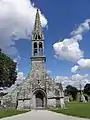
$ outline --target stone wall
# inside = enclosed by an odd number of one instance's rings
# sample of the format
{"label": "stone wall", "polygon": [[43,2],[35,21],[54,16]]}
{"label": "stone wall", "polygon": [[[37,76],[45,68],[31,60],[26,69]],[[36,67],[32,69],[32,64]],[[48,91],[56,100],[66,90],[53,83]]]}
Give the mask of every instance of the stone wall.
{"label": "stone wall", "polygon": [[56,107],[56,99],[51,99],[53,98],[47,100],[47,106],[48,108],[52,107]]}
{"label": "stone wall", "polygon": [[24,101],[22,100],[18,100],[18,104],[17,109],[23,109],[24,107]]}

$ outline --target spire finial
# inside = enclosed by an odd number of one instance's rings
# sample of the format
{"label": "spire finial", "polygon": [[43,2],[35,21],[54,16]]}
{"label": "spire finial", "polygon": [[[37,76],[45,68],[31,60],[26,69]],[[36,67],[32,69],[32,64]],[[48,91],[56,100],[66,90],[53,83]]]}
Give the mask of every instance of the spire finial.
{"label": "spire finial", "polygon": [[37,11],[35,21],[34,28],[34,32],[38,32],[36,31],[41,32],[42,30],[41,21],[40,20],[39,9],[37,9]]}
{"label": "spire finial", "polygon": [[37,13],[39,11],[38,7],[37,9]]}

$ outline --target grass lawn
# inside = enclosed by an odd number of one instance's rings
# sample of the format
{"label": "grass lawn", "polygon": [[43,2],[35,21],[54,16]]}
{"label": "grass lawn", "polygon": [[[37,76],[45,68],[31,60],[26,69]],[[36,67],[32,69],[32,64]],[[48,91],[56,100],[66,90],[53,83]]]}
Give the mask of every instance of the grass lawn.
{"label": "grass lawn", "polygon": [[0,110],[0,118],[7,117],[19,114],[21,114],[29,111],[22,110],[24,111],[18,110]]}
{"label": "grass lawn", "polygon": [[78,102],[69,102],[71,103],[67,103],[66,108],[67,109],[60,109],[62,108],[54,109],[50,109],[53,111],[58,113],[62,113],[68,115],[80,117],[86,118],[90,118],[90,102],[86,103]]}

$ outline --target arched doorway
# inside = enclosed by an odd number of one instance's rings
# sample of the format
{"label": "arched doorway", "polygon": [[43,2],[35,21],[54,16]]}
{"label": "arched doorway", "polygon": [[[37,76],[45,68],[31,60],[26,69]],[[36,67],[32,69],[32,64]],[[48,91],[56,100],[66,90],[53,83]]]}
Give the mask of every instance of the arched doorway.
{"label": "arched doorway", "polygon": [[46,108],[47,104],[47,98],[45,90],[44,90],[40,88],[36,88],[38,89],[34,89],[33,94],[33,102],[34,108]]}
{"label": "arched doorway", "polygon": [[36,107],[44,107],[44,97],[42,93],[40,92],[39,91],[36,95]]}

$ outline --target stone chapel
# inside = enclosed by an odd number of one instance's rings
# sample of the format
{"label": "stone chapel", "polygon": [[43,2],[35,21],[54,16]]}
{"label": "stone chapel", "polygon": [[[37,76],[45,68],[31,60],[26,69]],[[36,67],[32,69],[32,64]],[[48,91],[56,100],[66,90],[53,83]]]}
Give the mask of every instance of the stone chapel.
{"label": "stone chapel", "polygon": [[56,83],[54,79],[51,78],[45,68],[46,57],[45,54],[44,39],[44,35],[42,29],[39,12],[39,10],[37,10],[34,27],[32,33],[32,48],[31,65],[31,72],[22,83],[13,90],[7,94],[8,95],[3,96],[2,100],[2,104],[5,108],[16,109],[30,109],[43,108],[56,107],[60,106],[60,99],[64,97],[63,90],[61,83]]}

